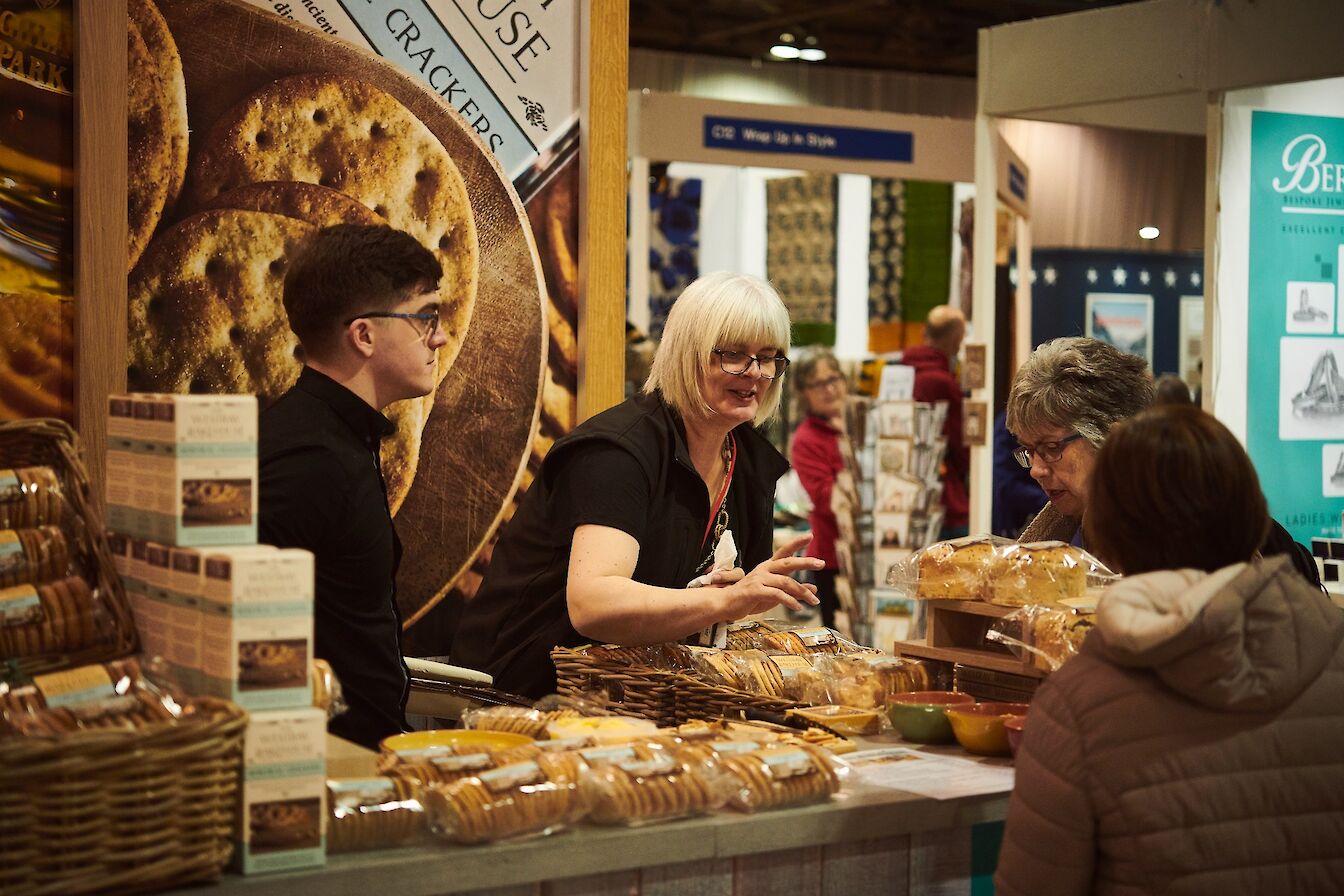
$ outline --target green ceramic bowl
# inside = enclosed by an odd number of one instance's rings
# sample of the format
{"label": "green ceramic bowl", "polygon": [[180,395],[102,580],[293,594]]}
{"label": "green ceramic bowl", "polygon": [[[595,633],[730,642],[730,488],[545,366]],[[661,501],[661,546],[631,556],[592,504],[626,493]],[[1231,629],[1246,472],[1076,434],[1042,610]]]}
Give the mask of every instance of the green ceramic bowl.
{"label": "green ceramic bowl", "polygon": [[952,691],[920,691],[894,694],[888,698],[888,713],[893,726],[905,740],[920,743],[951,743],[954,739],[954,733],[945,714],[946,707],[975,704],[974,696]]}

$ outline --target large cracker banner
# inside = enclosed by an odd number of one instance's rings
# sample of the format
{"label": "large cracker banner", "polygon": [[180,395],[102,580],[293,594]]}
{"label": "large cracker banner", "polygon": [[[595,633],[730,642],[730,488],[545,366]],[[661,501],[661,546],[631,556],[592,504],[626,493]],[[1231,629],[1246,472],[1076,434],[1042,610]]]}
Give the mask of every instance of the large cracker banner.
{"label": "large cracker banner", "polygon": [[301,369],[301,354],[280,302],[284,271],[296,247],[315,229],[337,223],[388,223],[420,239],[443,263],[445,347],[438,354],[435,392],[388,408],[397,432],[383,446],[383,470],[403,552],[397,598],[408,627],[408,654],[445,654],[461,603],[475,595],[496,539],[554,439],[572,427],[577,376],[577,22],[572,6],[538,2],[530,14],[491,21],[491,3],[325,3],[319,16],[311,4],[208,0],[128,0],[128,379],[131,389],[170,392],[254,392],[264,406],[292,386]]}

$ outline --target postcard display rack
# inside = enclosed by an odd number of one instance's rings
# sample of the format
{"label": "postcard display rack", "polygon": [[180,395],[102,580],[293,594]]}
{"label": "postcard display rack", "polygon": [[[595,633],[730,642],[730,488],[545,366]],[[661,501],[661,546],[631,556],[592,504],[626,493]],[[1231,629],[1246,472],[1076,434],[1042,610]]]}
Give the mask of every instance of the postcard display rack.
{"label": "postcard display rack", "polygon": [[942,526],[940,470],[946,446],[942,433],[947,411],[947,402],[926,403],[909,400],[880,400],[852,404],[849,428],[852,439],[841,443],[847,469],[838,480],[833,502],[841,537],[836,549],[840,568],[836,583],[842,606],[851,614],[851,626],[857,639],[880,646],[908,638],[913,602],[884,584],[889,566],[936,540]]}

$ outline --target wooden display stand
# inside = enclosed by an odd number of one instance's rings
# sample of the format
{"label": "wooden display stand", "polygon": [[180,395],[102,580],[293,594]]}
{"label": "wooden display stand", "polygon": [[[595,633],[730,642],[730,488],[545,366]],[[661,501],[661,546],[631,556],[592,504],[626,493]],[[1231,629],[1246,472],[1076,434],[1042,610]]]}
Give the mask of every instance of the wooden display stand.
{"label": "wooden display stand", "polygon": [[927,638],[921,641],[901,641],[893,644],[894,655],[965,665],[969,667],[1042,679],[1046,673],[1030,662],[1024,662],[1005,649],[997,649],[986,642],[986,634],[993,622],[1017,609],[974,600],[929,600],[927,604],[928,617]]}

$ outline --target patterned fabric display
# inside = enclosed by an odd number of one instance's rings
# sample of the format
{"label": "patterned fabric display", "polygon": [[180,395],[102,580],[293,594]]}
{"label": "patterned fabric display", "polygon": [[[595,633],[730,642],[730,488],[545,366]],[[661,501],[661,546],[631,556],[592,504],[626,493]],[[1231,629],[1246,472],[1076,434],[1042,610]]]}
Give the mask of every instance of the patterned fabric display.
{"label": "patterned fabric display", "polygon": [[766,181],[767,201],[767,275],[788,307],[794,323],[794,343],[833,342],[835,317],[837,180],[834,175],[813,174],[797,177],[774,178]]}
{"label": "patterned fabric display", "polygon": [[662,178],[650,192],[650,245],[649,268],[650,335],[656,339],[660,337],[671,305],[680,294],[699,274],[698,251],[702,181],[697,178]]}
{"label": "patterned fabric display", "polygon": [[872,177],[869,252],[869,323],[898,323],[903,319],[902,284],[904,273],[905,235],[905,183],[900,179]]}

